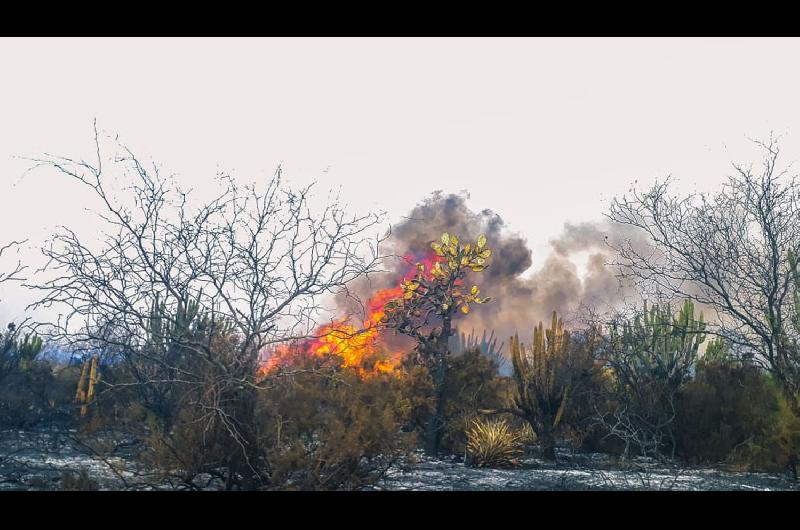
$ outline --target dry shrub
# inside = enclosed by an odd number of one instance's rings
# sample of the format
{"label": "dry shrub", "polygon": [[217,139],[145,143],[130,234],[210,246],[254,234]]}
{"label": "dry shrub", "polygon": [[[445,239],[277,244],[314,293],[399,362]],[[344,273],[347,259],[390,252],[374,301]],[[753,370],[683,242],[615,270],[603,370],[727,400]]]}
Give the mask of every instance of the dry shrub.
{"label": "dry shrub", "polygon": [[[160,480],[168,479],[179,488],[199,488],[214,478],[228,489],[254,489],[262,483],[262,472],[257,463],[258,451],[254,414],[257,392],[254,386],[255,370],[249,370],[239,351],[239,335],[214,331],[208,340],[206,350],[199,354],[186,347],[177,363],[182,377],[160,382],[139,381],[123,373],[117,374],[114,382],[108,382],[110,390],[95,410],[96,414],[104,416],[106,424],[111,421],[134,436],[144,436],[146,449],[141,456],[143,462],[160,470]],[[205,331],[197,330],[199,337]]]}
{"label": "dry shrub", "polygon": [[472,424],[478,410],[502,408],[508,400],[511,389],[510,379],[499,377],[497,364],[495,360],[482,354],[476,348],[450,357],[443,394],[444,404],[444,423],[440,448],[457,455],[464,455],[467,442],[465,432]]}
{"label": "dry shrub", "polygon": [[70,471],[66,471],[62,474],[61,481],[61,489],[65,491],[95,491],[99,489],[98,483],[89,476],[88,472],[85,468],[81,468],[77,473]]}
{"label": "dry shrub", "polygon": [[420,384],[420,378],[379,373],[363,380],[355,371],[337,366],[334,359],[309,357],[292,367],[290,371],[273,375],[266,381],[258,399],[259,442],[263,451],[262,457],[266,471],[266,487],[273,489],[326,490],[339,489],[350,490],[363,488],[378,481],[391,466],[409,454],[417,440],[410,422],[418,405],[408,387]]}
{"label": "dry shrub", "polygon": [[467,442],[467,464],[476,467],[511,467],[518,464],[518,457],[522,455],[522,442],[531,435],[524,431],[515,429],[503,419],[477,419],[472,422],[471,428],[466,432]]}

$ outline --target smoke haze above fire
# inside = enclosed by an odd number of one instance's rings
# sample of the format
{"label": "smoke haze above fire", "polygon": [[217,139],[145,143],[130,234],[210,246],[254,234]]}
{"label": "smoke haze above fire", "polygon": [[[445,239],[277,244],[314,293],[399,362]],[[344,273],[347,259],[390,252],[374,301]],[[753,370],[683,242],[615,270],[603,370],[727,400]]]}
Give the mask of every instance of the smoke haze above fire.
{"label": "smoke haze above fire", "polygon": [[[627,291],[615,276],[614,269],[608,265],[610,254],[605,238],[631,237],[619,227],[606,222],[573,224],[567,223],[562,234],[551,241],[551,250],[542,263],[535,263],[526,237],[510,230],[499,214],[487,208],[476,212],[467,206],[468,193],[448,194],[438,190],[422,201],[400,222],[392,226],[387,250],[396,256],[385,264],[392,272],[356,282],[351,293],[363,300],[378,289],[390,287],[418,260],[430,252],[430,244],[445,232],[458,236],[461,241],[475,241],[481,233],[486,236],[493,253],[486,271],[471,274],[467,282],[480,285],[482,295],[493,298],[488,304],[474,306],[469,315],[459,315],[456,322],[460,330],[468,333],[473,329],[480,334],[485,330],[494,332],[503,341],[515,333],[527,337],[538,320],[547,320],[554,309],[568,318],[579,318],[579,310],[588,307],[599,309],[610,308],[622,302]],[[588,253],[584,275],[580,273],[573,258],[580,253]],[[343,298],[339,300],[344,310],[353,311],[354,307]]]}
{"label": "smoke haze above fire", "polygon": [[[201,193],[211,187],[218,170],[245,181],[268,178],[281,163],[287,180],[297,187],[316,179],[321,196],[333,188],[358,211],[386,210],[398,236],[416,244],[436,237],[435,231],[465,217],[469,226],[450,228],[457,234],[484,229],[498,253],[481,281],[495,301],[480,310],[489,327],[508,315],[525,327],[576,296],[593,301],[614,291],[614,280],[601,265],[605,250],[600,236],[608,232],[602,216],[610,198],[625,191],[635,178],[645,184],[672,174],[684,190],[715,188],[724,179],[732,161],[752,161],[755,153],[745,135],[763,138],[771,129],[788,135],[782,146],[787,162],[799,158],[800,145],[792,128],[800,122],[800,107],[795,103],[800,77],[793,67],[800,41],[791,39],[422,39],[113,39],[0,39],[0,67],[7,82],[0,85],[0,188],[4,201],[0,214],[0,243],[28,239],[18,256],[33,269],[44,264],[38,248],[60,224],[96,237],[98,224],[84,190],[53,172],[24,173],[30,164],[19,157],[50,153],[91,160],[94,154],[92,120],[147,161],[155,161],[185,187]],[[19,287],[0,288],[0,324],[25,317],[32,295]],[[409,219],[411,211],[430,214],[436,202],[419,203],[441,188],[440,201],[466,188],[470,196],[451,200],[447,211],[434,215],[433,227]],[[770,72],[770,83],[741,72]],[[501,339],[513,329],[496,329]]]}

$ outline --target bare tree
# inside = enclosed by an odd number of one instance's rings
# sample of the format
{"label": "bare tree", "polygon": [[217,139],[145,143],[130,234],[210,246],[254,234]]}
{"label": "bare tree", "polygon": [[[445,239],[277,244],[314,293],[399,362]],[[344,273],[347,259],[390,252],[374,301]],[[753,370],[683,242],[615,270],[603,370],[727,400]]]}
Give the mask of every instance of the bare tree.
{"label": "bare tree", "polygon": [[[42,345],[41,339],[34,334],[26,334],[24,340],[20,340],[21,332],[28,328],[29,318],[20,323],[8,323],[6,330],[0,332],[0,381],[19,368],[20,364],[28,361],[32,361],[41,350]],[[9,270],[0,270],[0,283],[25,281],[25,279],[21,274],[27,267],[18,259],[15,265]],[[26,241],[15,241],[0,246],[0,257],[11,248],[17,248]]]}
{"label": "bare tree", "polygon": [[796,177],[778,169],[779,150],[776,139],[772,138],[767,142],[756,142],[766,153],[760,170],[734,164],[735,171],[717,192],[679,197],[671,192],[669,179],[644,191],[634,190],[612,202],[608,216],[612,221],[637,228],[651,240],[652,250],[644,251],[629,241],[613,244],[618,253],[621,274],[634,278],[645,291],[657,291],[670,298],[689,298],[715,312],[719,326],[709,327],[708,332],[725,335],[752,362],[770,371],[781,384],[794,408],[798,409],[797,395],[800,390],[800,354],[794,344],[797,334],[791,323],[796,310],[793,298],[795,266],[790,263],[790,256],[796,256],[800,245],[800,192],[796,184]]}
{"label": "bare tree", "polygon": [[[10,270],[0,270],[0,284],[11,281],[23,281],[26,279],[20,275],[26,268],[18,258],[18,260],[14,267]],[[28,240],[18,241],[14,240],[4,245],[0,246],[0,257],[2,257],[5,252],[12,248],[17,248]]]}
{"label": "bare tree", "polygon": [[[188,406],[203,413],[193,419],[223,429],[242,450],[227,462],[229,481],[245,461],[251,470],[247,447],[255,442],[248,423],[253,410],[243,410],[247,391],[257,386],[256,373],[260,355],[273,344],[309,336],[316,329],[323,296],[339,294],[354,279],[379,269],[382,214],[351,215],[335,196],[318,212],[309,202],[312,186],[293,190],[283,184],[280,170],[263,185],[241,185],[225,174],[218,178],[221,190],[213,199],[195,205],[191,194],[175,185],[174,180],[162,176],[157,165],[146,165],[127,148],[115,141],[113,157],[103,158],[100,137],[95,127],[95,158],[93,162],[49,155],[34,160],[35,166],[53,169],[83,185],[99,202],[97,233],[102,234],[100,244],[63,226],[43,248],[48,263],[41,269],[56,272],[50,279],[26,285],[43,293],[31,307],[59,307],[63,312],[51,334],[69,341],[74,348],[99,349],[107,356],[113,354],[127,368],[144,404],[161,419],[166,434],[173,425],[179,408]],[[116,198],[108,182],[115,178],[131,184],[123,189],[128,202]]]}

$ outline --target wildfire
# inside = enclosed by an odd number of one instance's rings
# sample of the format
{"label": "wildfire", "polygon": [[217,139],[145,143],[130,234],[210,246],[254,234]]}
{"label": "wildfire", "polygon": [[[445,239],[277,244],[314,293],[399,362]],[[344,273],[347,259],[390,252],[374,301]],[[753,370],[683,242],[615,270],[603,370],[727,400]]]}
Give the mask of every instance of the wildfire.
{"label": "wildfire", "polygon": [[360,328],[349,323],[347,317],[343,317],[317,329],[311,338],[297,343],[277,346],[259,371],[259,375],[265,375],[282,366],[290,366],[297,360],[309,355],[318,357],[337,356],[341,358],[342,366],[356,370],[363,378],[382,373],[396,373],[402,359],[403,351],[390,351],[383,339],[385,328],[381,327],[381,321],[384,316],[384,306],[390,300],[403,295],[400,283],[411,278],[417,274],[417,264],[424,264],[426,272],[430,270],[433,264],[442,258],[429,251],[423,259],[418,259],[411,254],[404,256],[404,261],[410,265],[399,278],[397,286],[376,291],[368,300],[366,306],[367,317]]}

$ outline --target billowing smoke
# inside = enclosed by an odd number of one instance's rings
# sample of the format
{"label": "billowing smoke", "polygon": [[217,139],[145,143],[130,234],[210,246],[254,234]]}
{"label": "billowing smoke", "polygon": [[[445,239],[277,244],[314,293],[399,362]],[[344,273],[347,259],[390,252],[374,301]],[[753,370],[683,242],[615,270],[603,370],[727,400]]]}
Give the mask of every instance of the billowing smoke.
{"label": "billowing smoke", "polygon": [[[363,300],[378,289],[395,285],[400,274],[430,252],[430,243],[444,232],[457,235],[461,240],[474,240],[481,234],[485,234],[493,254],[485,271],[472,274],[467,280],[480,286],[482,296],[489,296],[493,299],[486,305],[475,305],[469,315],[458,315],[457,324],[462,331],[476,330],[479,335],[483,330],[494,330],[497,337],[508,343],[508,337],[517,332],[528,340],[534,326],[541,320],[547,321],[555,309],[569,321],[577,321],[588,308],[601,310],[619,303],[627,290],[617,279],[612,269],[605,264],[610,261],[611,251],[606,242],[606,237],[620,237],[619,229],[610,223],[566,224],[563,234],[551,241],[552,252],[538,268],[533,262],[531,249],[523,236],[510,232],[499,215],[488,209],[478,212],[471,211],[466,204],[467,196],[436,192],[415,207],[403,221],[393,227],[388,243],[390,252],[399,257],[386,267],[395,270],[396,274],[382,274],[363,280],[356,285],[353,293]],[[583,278],[572,258],[583,257],[588,252]]]}

